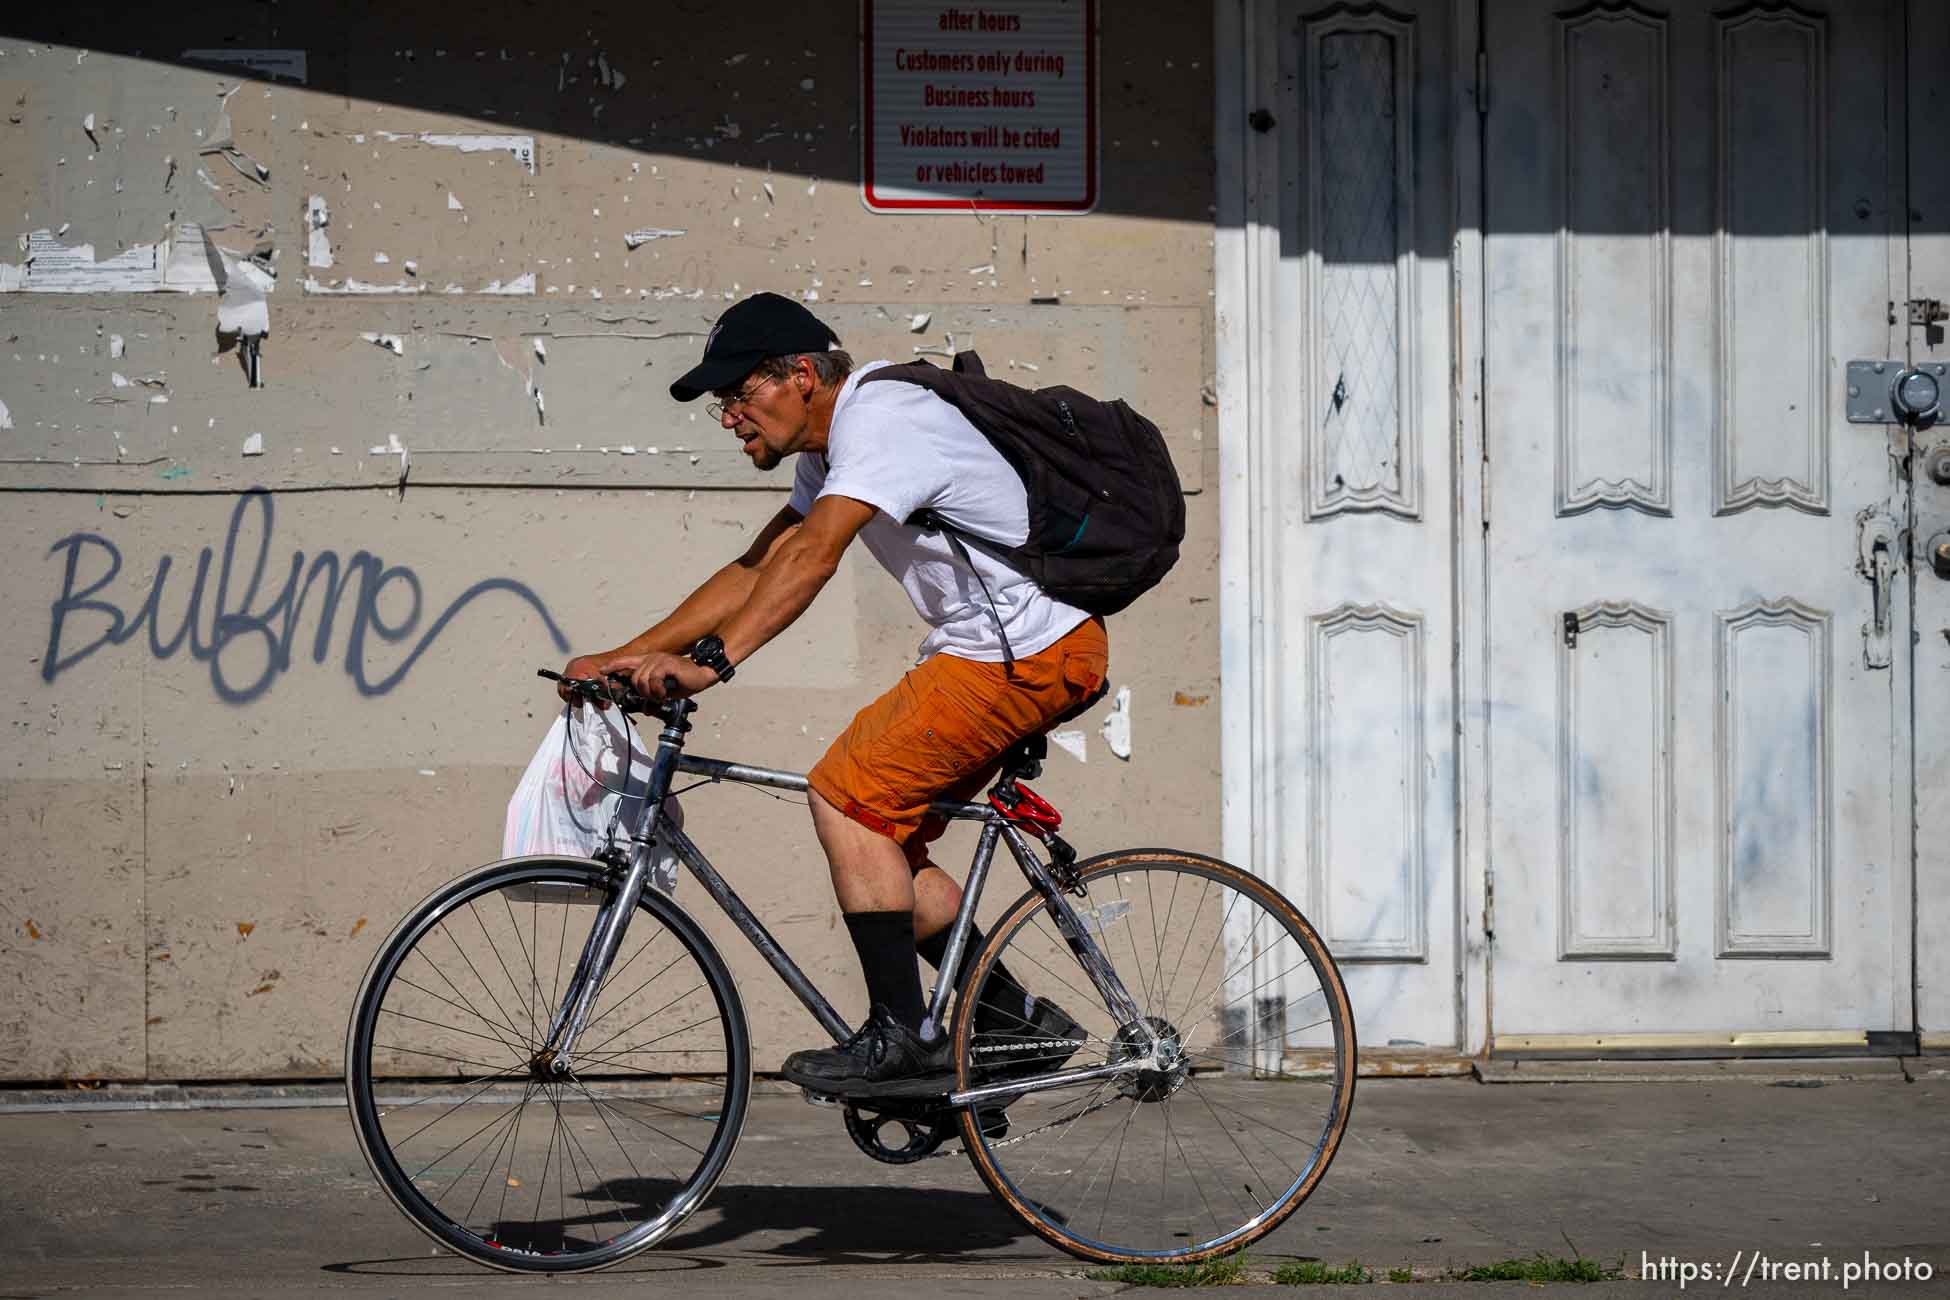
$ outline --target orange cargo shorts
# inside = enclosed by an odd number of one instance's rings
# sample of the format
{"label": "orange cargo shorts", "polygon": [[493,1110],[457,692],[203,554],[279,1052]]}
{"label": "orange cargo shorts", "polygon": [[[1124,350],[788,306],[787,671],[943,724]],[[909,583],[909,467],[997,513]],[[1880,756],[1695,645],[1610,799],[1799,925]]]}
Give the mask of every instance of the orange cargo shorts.
{"label": "orange cargo shorts", "polygon": [[1107,635],[1101,618],[1090,618],[1045,649],[1010,666],[936,654],[905,674],[893,688],[861,711],[808,775],[811,788],[846,816],[902,845],[912,865],[925,864],[928,844],[944,832],[946,822],[927,813],[934,800],[973,800],[998,771],[1003,753],[1016,741],[1045,730],[1104,683],[1108,659]]}

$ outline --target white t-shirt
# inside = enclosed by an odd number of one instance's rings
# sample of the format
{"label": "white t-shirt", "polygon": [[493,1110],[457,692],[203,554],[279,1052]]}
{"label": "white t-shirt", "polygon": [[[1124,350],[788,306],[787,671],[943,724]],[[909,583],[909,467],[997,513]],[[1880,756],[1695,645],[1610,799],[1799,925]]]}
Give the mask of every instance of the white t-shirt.
{"label": "white t-shirt", "polygon": [[998,615],[1014,656],[1020,659],[1044,650],[1090,616],[1085,611],[1053,599],[1025,575],[971,545],[968,556],[987,584],[988,596],[940,531],[931,534],[902,522],[918,510],[929,509],[964,532],[1006,545],[1020,545],[1028,535],[1026,488],[1013,468],[954,406],[918,385],[889,381],[860,385],[862,375],[890,363],[878,360],[850,374],[836,399],[826,454],[800,453],[789,506],[803,516],[819,496],[840,495],[874,506],[878,512],[859,534],[882,565],[900,581],[920,615],[933,629],[920,646],[921,660],[942,652],[971,660],[1000,663],[1004,657],[997,629]]}

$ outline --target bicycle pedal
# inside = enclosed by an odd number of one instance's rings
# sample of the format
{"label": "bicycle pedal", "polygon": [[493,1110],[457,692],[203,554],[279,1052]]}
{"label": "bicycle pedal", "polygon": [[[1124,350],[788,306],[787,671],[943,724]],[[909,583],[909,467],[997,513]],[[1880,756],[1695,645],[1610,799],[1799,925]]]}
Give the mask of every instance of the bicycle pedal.
{"label": "bicycle pedal", "polygon": [[833,1095],[817,1093],[810,1089],[802,1087],[802,1097],[808,1104],[821,1107],[836,1107],[842,1105],[842,1099]]}

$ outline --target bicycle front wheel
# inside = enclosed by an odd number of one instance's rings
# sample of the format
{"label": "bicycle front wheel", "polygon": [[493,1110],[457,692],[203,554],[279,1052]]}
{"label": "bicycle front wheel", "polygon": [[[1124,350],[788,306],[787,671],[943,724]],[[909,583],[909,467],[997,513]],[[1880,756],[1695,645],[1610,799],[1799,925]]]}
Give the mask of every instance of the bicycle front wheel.
{"label": "bicycle front wheel", "polygon": [[[1007,1126],[994,1123],[996,1102],[962,1113],[963,1143],[980,1177],[1004,1204],[1045,1240],[1081,1258],[1108,1263],[1193,1262],[1241,1249],[1281,1225],[1318,1185],[1337,1149],[1352,1111],[1356,1050],[1352,1011],[1338,970],[1316,932],[1292,904],[1266,883],[1221,861],[1173,850],[1145,849],[1108,854],[1079,864],[1083,898],[1065,898],[1069,913],[1058,916],[1041,893],[1029,891],[998,922],[972,970],[954,1025],[958,1082],[964,1088],[1064,1070],[1125,1065],[1126,1071],[1016,1097],[1006,1108]],[[1128,997],[1105,997],[1065,930],[1087,935]]]}
{"label": "bicycle front wheel", "polygon": [[568,1074],[555,1074],[543,1054],[553,1018],[568,997],[580,953],[612,889],[602,865],[585,859],[522,858],[489,865],[436,891],[404,920],[373,958],[353,1010],[347,1040],[347,1095],[355,1131],[374,1174],[400,1209],[436,1242],[476,1261],[514,1272],[569,1272],[614,1265],[663,1238],[703,1201],[730,1160],[750,1097],[750,1051],[744,1012],[728,970],[698,926],[670,899],[647,889],[589,1014]]}

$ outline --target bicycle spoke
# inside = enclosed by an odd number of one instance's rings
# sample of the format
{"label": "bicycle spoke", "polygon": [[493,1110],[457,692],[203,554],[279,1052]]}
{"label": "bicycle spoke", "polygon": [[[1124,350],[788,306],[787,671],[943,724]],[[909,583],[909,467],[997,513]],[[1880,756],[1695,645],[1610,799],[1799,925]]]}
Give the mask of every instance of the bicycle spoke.
{"label": "bicycle spoke", "polygon": [[[470,900],[468,907],[469,914],[473,916],[482,932],[482,936],[488,943],[504,976],[508,981],[512,992],[525,1000],[526,994],[510,972],[501,952],[499,945],[494,943],[492,937],[488,934],[485,923],[480,917],[479,912]],[[531,1043],[535,1041],[531,1033],[529,1040]],[[532,1028],[532,1015],[531,1017],[531,1030]]]}
{"label": "bicycle spoke", "polygon": [[523,1097],[515,1104],[512,1113],[514,1117],[508,1131],[504,1133],[493,1158],[483,1171],[481,1184],[468,1208],[459,1221],[464,1224],[469,1223],[495,1169],[500,1164],[503,1153],[509,1149],[509,1139],[518,1126],[520,1112],[526,1105],[533,1091],[532,1080],[524,1089]]}
{"label": "bicycle spoke", "polygon": [[[423,948],[415,947],[414,952],[441,980],[453,992],[455,997],[465,1000],[467,997]],[[477,1010],[468,1002],[462,1007],[492,1029],[507,1029],[517,1040],[522,1036],[510,1026],[493,1020]],[[504,1040],[502,1044],[512,1054],[519,1056],[526,1054],[512,1042]],[[442,933],[447,933],[444,924],[438,927]],[[401,982],[408,982],[401,976]]]}
{"label": "bicycle spoke", "polygon": [[[1085,874],[1085,885],[1102,905],[1078,913],[1098,955],[1114,969],[1093,973],[1089,986],[1122,982],[1136,1008],[1109,1014],[1076,978],[1075,951],[1035,901],[997,928],[988,969],[1004,964],[1021,980],[1044,982],[1057,997],[1078,997],[1072,1018],[1094,1022],[1045,1049],[1032,1043],[1019,1062],[1029,1072],[1075,1055],[1069,1040],[1088,1035],[1098,1060],[1127,1061],[1128,1069],[1039,1113],[1018,1136],[976,1147],[977,1168],[1045,1237],[1092,1257],[1131,1260],[1199,1256],[1221,1245],[1245,1245],[1276,1226],[1310,1189],[1324,1157],[1331,1157],[1351,1088],[1316,1089],[1258,1082],[1256,1076],[1194,1074],[1205,1063],[1238,1065],[1237,1040],[1262,1033],[1281,1009],[1286,1043],[1325,1027],[1342,1042],[1344,997],[1324,984],[1290,1002],[1278,994],[1310,962],[1321,980],[1334,980],[1331,963],[1270,890],[1228,869],[1166,858],[1130,862],[1107,860]],[[1037,1017],[990,1010],[983,1024],[1005,1042],[1028,1042]],[[1016,1119],[1040,1103],[1029,1093],[1010,1114]],[[1249,1012],[1245,1025],[1233,1023],[1242,1002]],[[981,1036],[963,1045],[972,1056]]]}
{"label": "bicycle spoke", "polygon": [[[474,965],[473,961],[459,945],[458,941],[453,935],[444,921],[439,928],[468,967],[496,1007],[497,1011],[503,1018],[503,1023],[509,1022],[513,1019],[500,1004],[498,999]],[[460,992],[456,989],[457,997]]]}
{"label": "bicycle spoke", "polygon": [[523,999],[527,1006],[531,1028],[530,1041],[540,1042],[540,1031],[536,1022],[534,1003],[540,991],[531,947],[522,943],[518,921],[506,891],[500,891],[497,895],[501,900],[509,918],[510,926],[529,972],[530,989],[523,992]]}
{"label": "bicycle spoke", "polygon": [[[529,864],[483,869],[497,883],[428,900],[426,923],[401,926],[396,951],[380,954],[357,1013],[347,1079],[365,1152],[411,1217],[472,1258],[546,1272],[601,1266],[641,1248],[680,1222],[723,1172],[749,1088],[749,1058],[734,986],[701,934],[651,900],[628,919],[643,921],[596,988],[580,1069],[559,1075],[537,1074],[531,1062],[563,1002],[588,934],[586,896],[601,880],[594,867],[564,861],[559,876]],[[425,1093],[384,1108],[374,1103],[376,1061],[403,1073],[431,1075]]]}
{"label": "bicycle spoke", "polygon": [[433,1125],[450,1116],[462,1106],[468,1104],[485,1093],[501,1078],[508,1077],[505,1071],[503,1075],[496,1076],[467,1097],[455,1103],[446,1111],[428,1120],[418,1128],[394,1144],[402,1147]]}

